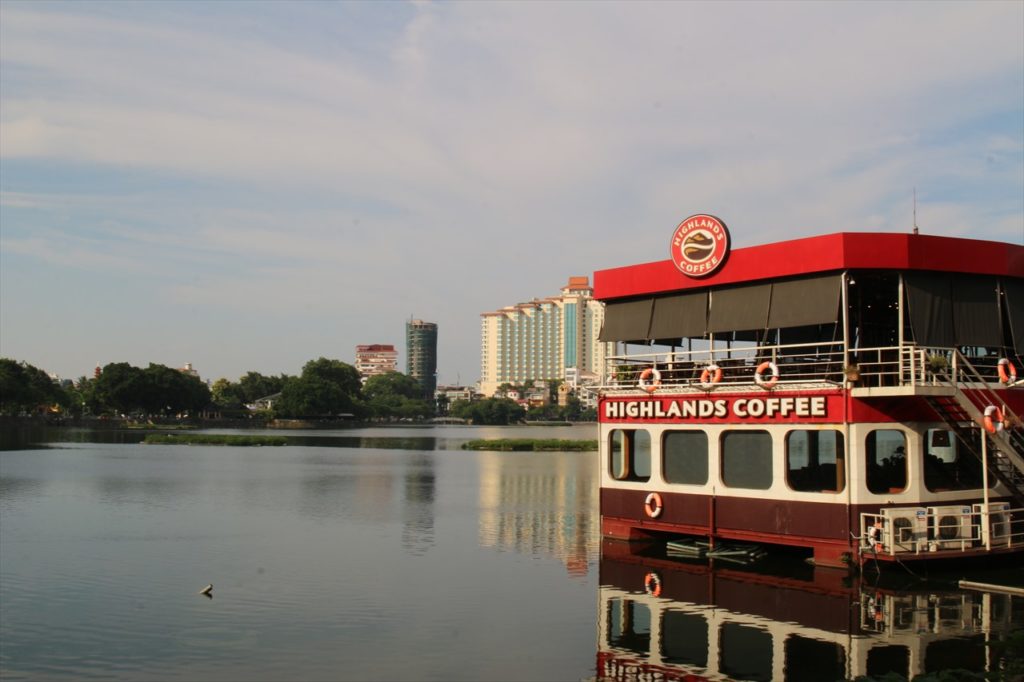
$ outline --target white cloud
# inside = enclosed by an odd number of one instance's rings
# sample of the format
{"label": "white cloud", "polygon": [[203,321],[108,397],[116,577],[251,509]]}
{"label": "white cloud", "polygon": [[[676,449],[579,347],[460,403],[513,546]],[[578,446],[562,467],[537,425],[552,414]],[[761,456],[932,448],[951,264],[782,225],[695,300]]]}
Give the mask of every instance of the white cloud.
{"label": "white cloud", "polygon": [[[464,378],[475,371],[477,313],[555,291],[569,274],[664,257],[671,227],[688,213],[711,210],[732,226],[737,245],[839,230],[909,230],[915,187],[924,231],[1024,242],[1024,28],[1024,4],[999,2],[889,3],[644,2],[377,4],[248,4],[244,21],[201,22],[183,5],[137,5],[114,16],[79,6],[6,2],[0,24],[0,151],[4,258],[29,257],[56,267],[90,268],[102,288],[105,270],[125,270],[145,261],[152,274],[137,286],[168,304],[227,311],[244,299],[285,311],[290,300],[343,302],[372,328],[372,314],[438,316],[469,330],[445,350]],[[2,301],[43,287],[27,276],[6,278]],[[353,9],[406,23],[374,34]],[[288,10],[287,26],[254,31],[272,12]]]}

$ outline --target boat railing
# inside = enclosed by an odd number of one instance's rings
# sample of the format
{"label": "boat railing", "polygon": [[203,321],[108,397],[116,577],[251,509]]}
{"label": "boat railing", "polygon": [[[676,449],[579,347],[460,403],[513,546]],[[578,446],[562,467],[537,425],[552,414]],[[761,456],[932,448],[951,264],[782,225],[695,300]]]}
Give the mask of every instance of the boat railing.
{"label": "boat railing", "polygon": [[860,513],[859,553],[864,557],[898,558],[902,556],[927,554],[936,555],[967,552],[1003,551],[1020,548],[1024,543],[1024,507],[1011,507],[1008,502],[983,504],[949,504],[926,507],[887,508],[875,513]]}
{"label": "boat railing", "polygon": [[[602,388],[609,390],[633,390],[652,386],[651,376],[658,380],[662,388],[688,388],[708,390],[728,386],[747,386],[767,382],[776,387],[801,387],[808,384],[845,385],[872,388],[908,388],[956,384],[1000,384],[999,357],[987,356],[967,358],[957,349],[913,344],[865,348],[846,348],[842,342],[771,345],[737,345],[691,350],[652,351],[611,356],[607,359]],[[1010,360],[1020,366],[1019,357]],[[770,381],[776,371],[778,380]],[[1024,367],[1020,382],[1024,385]]]}

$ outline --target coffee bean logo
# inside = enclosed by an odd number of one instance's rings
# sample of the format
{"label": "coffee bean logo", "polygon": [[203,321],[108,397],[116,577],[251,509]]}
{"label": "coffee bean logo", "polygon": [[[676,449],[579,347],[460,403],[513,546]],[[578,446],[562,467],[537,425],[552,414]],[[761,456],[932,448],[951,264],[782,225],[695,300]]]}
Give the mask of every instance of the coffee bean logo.
{"label": "coffee bean logo", "polygon": [[683,252],[686,258],[693,262],[702,262],[712,255],[714,251],[714,240],[710,235],[703,231],[696,231],[687,236],[683,244]]}

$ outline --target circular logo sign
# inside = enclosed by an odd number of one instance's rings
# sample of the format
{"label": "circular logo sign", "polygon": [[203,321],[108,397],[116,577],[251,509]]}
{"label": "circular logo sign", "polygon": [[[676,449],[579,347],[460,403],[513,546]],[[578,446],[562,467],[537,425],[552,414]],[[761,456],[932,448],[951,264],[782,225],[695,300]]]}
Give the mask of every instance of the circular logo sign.
{"label": "circular logo sign", "polygon": [[671,260],[679,270],[690,277],[704,277],[716,271],[724,262],[729,250],[729,234],[724,223],[714,216],[702,214],[697,214],[687,218],[678,225],[673,234],[670,245]]}

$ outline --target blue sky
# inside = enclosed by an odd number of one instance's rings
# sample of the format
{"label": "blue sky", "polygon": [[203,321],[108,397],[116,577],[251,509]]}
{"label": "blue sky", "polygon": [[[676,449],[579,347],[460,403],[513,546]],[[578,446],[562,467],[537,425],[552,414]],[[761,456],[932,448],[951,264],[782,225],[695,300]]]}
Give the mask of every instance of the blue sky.
{"label": "blue sky", "polygon": [[735,247],[838,231],[909,231],[915,187],[921,232],[1024,243],[1024,2],[287,2],[2,2],[0,6],[0,354],[73,379],[109,362],[193,364],[204,378],[236,380],[247,371],[298,374],[306,361],[322,356],[352,362],[357,343],[393,343],[404,369],[404,323],[410,316],[439,323],[439,381],[469,383],[479,379],[479,313],[557,292],[570,276],[668,257],[668,238],[682,217],[708,211],[727,222]]}

